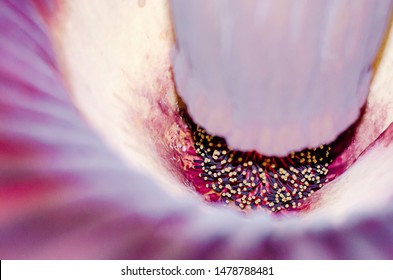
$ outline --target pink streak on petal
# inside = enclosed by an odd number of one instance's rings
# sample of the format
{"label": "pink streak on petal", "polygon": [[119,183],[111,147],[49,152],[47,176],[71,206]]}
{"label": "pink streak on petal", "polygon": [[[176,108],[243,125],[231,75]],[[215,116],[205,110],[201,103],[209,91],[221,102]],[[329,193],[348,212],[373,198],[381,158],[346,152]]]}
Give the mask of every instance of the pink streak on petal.
{"label": "pink streak on petal", "polygon": [[369,85],[372,74],[371,66],[379,47],[391,15],[393,0],[380,1],[364,0],[354,3],[350,1],[258,1],[239,2],[226,0],[209,2],[172,0],[172,11],[177,42],[173,58],[175,78],[179,94],[188,106],[191,116],[211,134],[223,136],[232,147],[241,150],[255,150],[268,155],[285,155],[294,150],[301,150],[307,147],[314,147],[331,142],[356,120],[369,92]]}
{"label": "pink streak on petal", "polygon": [[[74,108],[58,74],[52,48],[47,36],[46,26],[30,2],[0,2],[0,35],[1,39],[0,48],[1,57],[0,62],[0,187],[0,258],[81,257],[110,257],[118,242],[114,235],[118,235],[123,229],[118,225],[112,230],[108,231],[108,225],[128,212],[136,213],[148,206],[150,211],[142,216],[131,216],[132,220],[146,221],[140,232],[147,232],[148,223],[146,219],[150,216],[161,217],[160,213],[168,213],[162,209],[172,204],[172,199],[151,180],[128,169],[119,159],[115,157],[83,121],[78,111]],[[125,237],[133,236],[129,232],[134,225],[131,221],[122,233]],[[108,238],[112,237],[111,241],[104,241],[106,232]],[[150,203],[142,202],[144,195]],[[146,187],[152,192],[146,196]],[[177,206],[170,206],[173,211]]]}

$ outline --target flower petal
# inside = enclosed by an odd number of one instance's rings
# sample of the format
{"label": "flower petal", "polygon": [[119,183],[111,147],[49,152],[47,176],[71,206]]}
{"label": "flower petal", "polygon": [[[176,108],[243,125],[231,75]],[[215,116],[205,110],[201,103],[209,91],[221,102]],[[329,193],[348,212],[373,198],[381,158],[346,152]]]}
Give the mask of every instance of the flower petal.
{"label": "flower petal", "polygon": [[[348,215],[344,221],[334,220],[324,213],[316,217],[295,217],[276,220],[269,216],[255,214],[244,216],[229,209],[209,207],[190,196],[176,198],[163,190],[157,181],[130,168],[101,138],[87,123],[75,106],[66,90],[58,70],[47,34],[47,28],[33,5],[26,1],[18,4],[2,1],[0,5],[0,11],[7,11],[8,16],[0,15],[0,91],[0,220],[0,258],[91,258],[95,259],[108,258],[344,258],[393,258],[393,223],[393,207],[384,205],[360,215]],[[390,167],[393,157],[382,157],[392,153],[393,128],[391,124],[385,133],[362,155],[363,163],[358,165],[383,164]],[[370,169],[369,173],[374,173],[377,169]],[[389,180],[384,183],[388,185],[393,182]]]}
{"label": "flower petal", "polygon": [[203,126],[210,134],[223,136],[233,148],[243,150],[255,150],[268,155],[285,155],[289,152],[332,142],[359,117],[359,112],[366,99],[372,74],[372,65],[391,15],[393,1],[359,1],[355,4],[350,1],[299,1],[295,3],[288,1],[248,1],[247,4],[234,1],[216,1],[202,4],[198,1],[182,1],[172,0],[172,9],[177,42],[174,57],[174,72],[179,93],[186,103],[195,122]]}

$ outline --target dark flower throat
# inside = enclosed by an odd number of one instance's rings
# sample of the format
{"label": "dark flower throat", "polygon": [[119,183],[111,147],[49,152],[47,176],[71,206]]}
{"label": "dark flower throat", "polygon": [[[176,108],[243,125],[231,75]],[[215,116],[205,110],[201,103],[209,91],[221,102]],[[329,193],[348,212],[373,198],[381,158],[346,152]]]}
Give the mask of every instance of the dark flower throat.
{"label": "dark flower throat", "polygon": [[273,212],[301,210],[306,204],[306,200],[327,183],[335,178],[335,175],[329,172],[330,165],[333,161],[334,157],[331,147],[327,145],[292,153],[286,157],[277,157],[265,156],[254,151],[244,152],[230,149],[223,138],[210,135],[201,127],[192,123],[189,117],[187,121],[191,130],[195,150],[194,169],[198,178],[194,183],[196,190],[204,195],[209,201],[220,202],[227,204],[233,204],[244,210],[249,209],[266,208]]}

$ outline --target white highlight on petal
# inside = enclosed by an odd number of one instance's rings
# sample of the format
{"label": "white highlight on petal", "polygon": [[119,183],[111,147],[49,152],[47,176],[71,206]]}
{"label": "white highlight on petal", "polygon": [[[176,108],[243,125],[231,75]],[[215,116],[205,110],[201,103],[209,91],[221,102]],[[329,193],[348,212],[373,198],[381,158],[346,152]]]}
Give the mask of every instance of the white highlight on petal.
{"label": "white highlight on petal", "polygon": [[[372,70],[371,66],[378,50],[391,14],[393,1],[389,0],[379,1],[365,0],[354,2],[349,0],[329,1],[233,1],[190,1],[172,0],[172,11],[177,43],[173,57],[175,77],[179,93],[188,106],[191,115],[197,123],[203,126],[212,134],[223,136],[232,147],[241,150],[256,150],[267,155],[286,155],[291,151],[330,143],[356,120],[368,94]],[[227,112],[224,118],[222,112]]]}
{"label": "white highlight on petal", "polygon": [[[65,1],[62,5],[62,13],[53,25],[53,32],[61,65],[74,101],[92,127],[102,135],[104,139],[132,168],[154,176],[160,180],[166,189],[180,194],[185,191],[156,160],[153,142],[147,135],[145,122],[150,118],[163,118],[158,112],[154,111],[152,102],[159,102],[158,96],[163,96],[162,101],[175,106],[174,86],[171,79],[169,54],[173,41],[167,2],[161,1],[155,4],[147,3],[140,8],[137,1],[119,1],[115,3],[103,1],[98,3],[87,1]],[[164,87],[161,83],[167,83]]]}

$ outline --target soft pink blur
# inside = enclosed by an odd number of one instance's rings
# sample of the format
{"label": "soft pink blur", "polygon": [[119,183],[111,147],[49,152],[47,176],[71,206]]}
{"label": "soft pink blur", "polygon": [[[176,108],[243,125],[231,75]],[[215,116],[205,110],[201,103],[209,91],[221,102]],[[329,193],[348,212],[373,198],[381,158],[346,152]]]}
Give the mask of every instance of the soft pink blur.
{"label": "soft pink blur", "polygon": [[[279,259],[302,258],[393,258],[393,224],[392,191],[393,127],[391,123],[391,83],[387,80],[375,86],[378,93],[370,101],[370,114],[364,124],[367,137],[378,135],[383,128],[387,130],[340,179],[336,181],[319,202],[319,208],[307,216],[285,217],[281,219],[259,213],[244,215],[228,209],[205,205],[193,195],[174,196],[154,177],[154,169],[148,176],[132,168],[112,145],[118,140],[121,145],[125,139],[117,137],[111,145],[105,140],[124,124],[109,120],[107,126],[98,128],[93,125],[95,116],[105,113],[105,106],[93,106],[101,97],[113,94],[114,88],[94,87],[98,80],[89,80],[89,71],[82,81],[65,78],[59,66],[59,49],[68,47],[65,43],[54,50],[48,23],[52,24],[47,14],[61,18],[77,14],[82,23],[85,15],[89,21],[72,30],[74,40],[88,38],[87,42],[76,41],[75,59],[89,58],[80,67],[102,75],[103,79],[117,71],[119,61],[123,67],[121,72],[131,76],[140,69],[118,58],[115,46],[128,38],[126,22],[130,17],[119,17],[127,9],[136,9],[136,2],[121,1],[110,11],[106,9],[114,1],[70,1],[69,5],[80,9],[58,10],[48,9],[43,1],[0,1],[0,259],[105,259],[140,258],[171,259],[190,258],[194,259],[211,258],[235,259],[240,258]],[[113,31],[109,39],[93,28],[99,22],[112,26],[126,25],[119,37]],[[91,95],[91,111],[97,110],[97,115],[84,111],[88,104],[77,103],[78,96],[85,91]],[[115,88],[118,96],[129,93],[129,89],[121,84],[125,80],[119,79],[119,88]],[[154,52],[154,46],[149,45],[150,38],[141,36],[144,41],[137,48],[149,47]],[[153,30],[157,25],[146,14],[146,25]],[[144,10],[156,12],[155,8],[157,4],[147,2]],[[383,121],[372,119],[383,111]],[[75,62],[63,61],[71,70]],[[163,84],[152,84],[147,78],[149,86],[160,88]],[[391,68],[391,56],[383,67]],[[88,42],[96,43],[96,54]],[[119,97],[117,106],[121,107],[124,102]],[[134,96],[142,94],[136,86]],[[356,140],[364,145],[361,135]],[[66,39],[69,34],[59,34]],[[164,22],[170,25],[168,16]],[[128,137],[140,137],[131,133]],[[38,10],[36,2],[42,4]],[[145,28],[139,24],[136,29]],[[169,59],[169,52],[164,60]]]}

